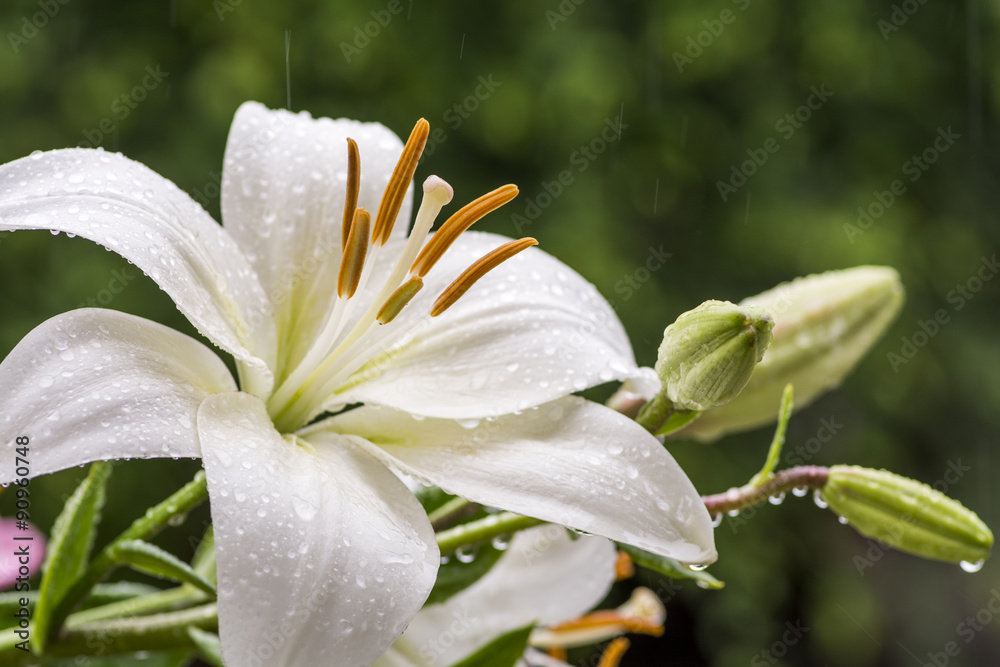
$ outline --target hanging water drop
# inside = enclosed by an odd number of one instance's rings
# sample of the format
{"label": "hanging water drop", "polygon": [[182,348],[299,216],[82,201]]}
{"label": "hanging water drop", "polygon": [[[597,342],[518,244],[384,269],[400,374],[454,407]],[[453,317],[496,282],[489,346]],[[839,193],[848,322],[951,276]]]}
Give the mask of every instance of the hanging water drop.
{"label": "hanging water drop", "polygon": [[843,525],[848,525],[848,519],[845,517],[841,516],[839,517],[838,518],[838,522]]}
{"label": "hanging water drop", "polygon": [[465,546],[458,549],[455,553],[456,561],[457,559],[460,563],[467,564],[475,560],[478,550],[474,547]]}
{"label": "hanging water drop", "polygon": [[711,518],[713,527],[717,527],[722,524],[723,517],[723,513],[714,513]]}
{"label": "hanging water drop", "polygon": [[785,492],[780,492],[768,498],[769,503],[773,505],[781,505],[784,500],[786,496]]}
{"label": "hanging water drop", "polygon": [[963,561],[960,562],[960,566],[962,570],[968,573],[974,573],[979,572],[983,567],[986,559],[981,559],[975,562]]}
{"label": "hanging water drop", "polygon": [[793,496],[798,497],[804,497],[808,492],[808,487],[796,487],[792,489]]}
{"label": "hanging water drop", "polygon": [[510,543],[510,535],[500,535],[495,537],[491,540],[491,544],[493,548],[500,551],[504,551],[509,547]]}
{"label": "hanging water drop", "polygon": [[705,563],[695,563],[690,565],[689,563],[688,568],[693,571],[698,572],[705,570],[709,564]]}
{"label": "hanging water drop", "polygon": [[820,489],[815,489],[813,496],[814,502],[816,506],[822,509],[828,508],[828,503],[825,498],[825,497]]}
{"label": "hanging water drop", "polygon": [[731,517],[736,517],[739,515],[740,511],[739,509],[734,509],[727,512],[727,515]]}

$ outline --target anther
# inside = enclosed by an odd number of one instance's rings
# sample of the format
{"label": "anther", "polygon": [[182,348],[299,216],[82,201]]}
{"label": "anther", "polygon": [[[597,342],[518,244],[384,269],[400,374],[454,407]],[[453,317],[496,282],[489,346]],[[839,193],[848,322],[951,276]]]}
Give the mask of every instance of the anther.
{"label": "anther", "polygon": [[421,118],[416,124],[409,138],[383,194],[374,224],[372,242],[381,246],[388,241],[400,209],[429,135],[429,123]]}
{"label": "anther", "polygon": [[619,551],[617,556],[615,565],[616,581],[620,581],[628,579],[634,576],[635,572],[635,567],[632,559],[625,551]]}
{"label": "anther", "polygon": [[630,645],[629,641],[623,637],[619,637],[612,641],[605,650],[602,655],[597,667],[618,667],[626,651]]}
{"label": "anther", "polygon": [[340,298],[351,298],[357,290],[363,270],[369,244],[371,224],[369,211],[359,207],[355,211],[354,219],[350,226],[350,231],[348,235],[338,276],[337,293]]}
{"label": "anther", "polygon": [[423,249],[414,262],[411,268],[412,274],[424,277],[459,236],[473,224],[487,214],[512,200],[518,193],[518,188],[514,185],[506,185],[480,197],[463,207],[442,224],[439,230]]}
{"label": "anther", "polygon": [[360,157],[357,143],[352,139],[348,138],[348,167],[345,204],[342,227],[342,251],[346,250],[348,238],[354,218],[358,200],[360,183]]}
{"label": "anther", "polygon": [[400,312],[420,290],[423,286],[423,281],[418,277],[413,277],[394,291],[392,295],[387,299],[378,312],[376,319],[381,324],[387,324],[393,320]]}
{"label": "anther", "polygon": [[537,241],[532,238],[522,238],[499,247],[485,255],[470,266],[442,292],[433,305],[430,316],[435,317],[446,311],[450,307],[470,289],[475,283],[498,265],[531,246],[537,245]]}

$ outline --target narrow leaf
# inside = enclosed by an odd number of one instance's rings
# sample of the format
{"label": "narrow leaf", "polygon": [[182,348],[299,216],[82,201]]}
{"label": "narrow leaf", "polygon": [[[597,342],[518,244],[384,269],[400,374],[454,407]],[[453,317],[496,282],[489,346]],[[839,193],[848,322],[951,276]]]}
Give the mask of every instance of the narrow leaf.
{"label": "narrow leaf", "polygon": [[140,540],[130,540],[115,544],[108,554],[117,563],[127,565],[137,570],[157,577],[170,579],[182,583],[188,583],[213,596],[217,593],[215,587],[191,567],[173,555],[154,545]]}
{"label": "narrow leaf", "polygon": [[34,638],[40,650],[44,650],[47,641],[59,628],[52,626],[52,614],[69,588],[82,573],[86,567],[105,500],[106,482],[114,465],[110,462],[101,461],[92,464],[87,476],[68,500],[53,527],[43,568],[44,573],[34,617]]}
{"label": "narrow leaf", "polygon": [[619,543],[619,548],[630,556],[638,565],[675,579],[691,579],[696,581],[701,587],[711,589],[720,589],[724,587],[724,583],[705,571],[694,570],[673,559],[665,557],[628,545]]}
{"label": "narrow leaf", "polygon": [[528,643],[534,625],[512,631],[499,637],[473,654],[451,666],[453,667],[513,667],[523,655]]}
{"label": "narrow leaf", "polygon": [[204,660],[215,667],[225,667],[222,659],[220,638],[216,634],[204,631],[195,627],[190,627],[187,631],[189,636],[198,648],[202,658]]}

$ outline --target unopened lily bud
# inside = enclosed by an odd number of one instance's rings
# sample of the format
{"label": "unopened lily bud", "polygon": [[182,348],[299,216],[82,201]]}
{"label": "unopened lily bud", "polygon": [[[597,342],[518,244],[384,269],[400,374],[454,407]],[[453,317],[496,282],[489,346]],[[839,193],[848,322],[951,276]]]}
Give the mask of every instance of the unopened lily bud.
{"label": "unopened lily bud", "polygon": [[764,308],[774,316],[773,338],[770,347],[739,397],[724,407],[708,411],[678,435],[706,441],[714,440],[725,433],[746,430],[775,421],[784,386],[794,384],[796,409],[801,409],[827,391],[839,385],[886,330],[897,314],[903,302],[904,293],[898,273],[890,267],[863,266],[799,278],[742,301],[740,305]]}
{"label": "unopened lily bud", "polygon": [[655,369],[663,384],[663,391],[677,409],[700,411],[723,405],[734,399],[744,387],[771,340],[772,319],[769,313],[758,307],[741,306],[721,301],[708,301],[682,315],[665,330]]}
{"label": "unopened lily bud", "polygon": [[883,470],[876,470],[854,466],[835,466],[830,468],[827,483],[821,490],[830,508],[862,534],[894,548],[926,558],[969,564],[979,563],[988,557],[993,543],[993,534],[976,514],[959,503],[927,485]]}

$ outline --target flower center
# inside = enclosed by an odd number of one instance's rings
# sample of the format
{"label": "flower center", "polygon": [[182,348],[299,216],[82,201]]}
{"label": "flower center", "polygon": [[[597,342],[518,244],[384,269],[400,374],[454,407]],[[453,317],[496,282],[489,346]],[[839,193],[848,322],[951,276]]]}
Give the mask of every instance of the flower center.
{"label": "flower center", "polygon": [[[278,386],[268,401],[268,410],[280,432],[292,432],[317,415],[336,393],[352,383],[352,376],[379,355],[387,351],[414,327],[393,326],[393,322],[425,284],[423,279],[460,235],[479,219],[513,199],[518,191],[515,185],[505,185],[476,199],[452,215],[428,241],[428,235],[440,211],[454,197],[451,185],[434,175],[423,182],[423,197],[410,234],[388,274],[379,258],[389,240],[429,134],[429,124],[421,118],[413,130],[386,187],[373,223],[370,213],[358,204],[361,173],[360,155],[356,142],[348,138],[348,172],[342,228],[342,255],[337,284],[337,297],[329,308],[317,338],[307,354]],[[426,317],[437,317],[449,309],[484,275],[523,250],[538,243],[533,238],[523,238],[502,245],[475,261],[438,296]],[[380,290],[366,289],[370,280],[385,276]]]}

